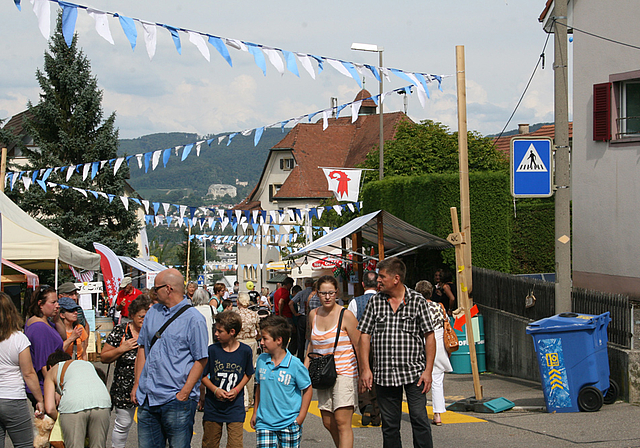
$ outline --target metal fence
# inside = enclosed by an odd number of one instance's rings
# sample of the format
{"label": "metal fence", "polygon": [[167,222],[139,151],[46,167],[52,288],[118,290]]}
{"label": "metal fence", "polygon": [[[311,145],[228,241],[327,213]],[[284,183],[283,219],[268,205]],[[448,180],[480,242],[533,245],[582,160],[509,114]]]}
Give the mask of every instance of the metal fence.
{"label": "metal fence", "polygon": [[[555,314],[555,283],[521,277],[481,268],[473,267],[473,302],[533,320],[538,320]],[[631,322],[632,309],[629,296],[575,288],[572,292],[572,311],[587,314],[601,314],[608,311],[611,317],[611,322],[608,327],[609,342],[614,343],[626,348],[630,348],[632,335]],[[527,300],[530,295],[535,296],[535,302],[532,307],[527,307],[527,303],[531,303],[531,299]]]}

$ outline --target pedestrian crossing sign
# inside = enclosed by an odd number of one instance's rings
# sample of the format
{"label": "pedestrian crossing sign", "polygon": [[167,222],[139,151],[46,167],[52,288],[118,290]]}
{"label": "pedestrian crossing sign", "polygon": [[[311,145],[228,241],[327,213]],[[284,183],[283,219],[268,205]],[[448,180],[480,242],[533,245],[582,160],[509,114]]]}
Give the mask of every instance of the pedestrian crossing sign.
{"label": "pedestrian crossing sign", "polygon": [[511,189],[512,196],[518,198],[545,197],[549,197],[553,195],[552,184],[552,160],[552,143],[550,138],[526,138],[514,137],[511,141],[510,167]]}

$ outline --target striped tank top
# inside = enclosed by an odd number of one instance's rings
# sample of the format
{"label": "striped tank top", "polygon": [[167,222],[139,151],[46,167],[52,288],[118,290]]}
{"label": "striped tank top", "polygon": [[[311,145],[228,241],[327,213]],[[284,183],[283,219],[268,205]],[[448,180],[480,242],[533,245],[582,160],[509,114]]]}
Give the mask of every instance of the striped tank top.
{"label": "striped tank top", "polygon": [[[356,355],[350,339],[346,330],[341,330],[339,339],[335,354],[336,371],[340,375],[348,377],[357,377],[358,375]],[[311,336],[311,343],[313,347],[312,352],[323,355],[332,353],[335,342],[337,328],[338,324],[328,331],[322,332],[317,329],[316,322],[317,313],[313,321]]]}

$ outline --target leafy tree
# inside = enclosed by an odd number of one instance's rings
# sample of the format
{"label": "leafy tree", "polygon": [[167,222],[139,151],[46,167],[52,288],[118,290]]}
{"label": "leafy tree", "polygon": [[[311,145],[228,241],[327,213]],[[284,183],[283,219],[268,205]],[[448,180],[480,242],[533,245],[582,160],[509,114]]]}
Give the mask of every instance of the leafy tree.
{"label": "leafy tree", "polygon": [[[90,63],[82,51],[77,48],[77,33],[73,38],[71,46],[66,45],[62,32],[62,19],[59,13],[55,32],[49,43],[49,51],[45,51],[43,71],[37,69],[36,76],[42,91],[37,105],[28,102],[28,117],[26,123],[26,133],[33,138],[35,147],[20,147],[28,159],[29,166],[25,170],[41,170],[37,178],[42,179],[47,167],[75,167],[86,162],[113,159],[117,157],[118,131],[114,126],[115,112],[104,121],[101,104],[103,95],[97,84],[97,80],[91,73]],[[120,200],[111,200],[90,194],[86,197],[72,189],[48,188],[46,192],[36,182],[27,191],[21,191],[22,182],[16,182],[16,187],[11,194],[12,199],[51,230],[82,248],[93,251],[92,242],[104,243],[120,255],[137,256],[138,250],[135,241],[140,226],[134,211],[125,209]],[[92,179],[90,175],[82,181],[82,167],[76,168],[79,172],[66,181],[67,168],[57,172],[50,172],[47,181],[119,196],[123,195],[128,169],[124,165],[115,176],[110,169],[103,169]]]}
{"label": "leafy tree", "polygon": [[[203,250],[198,241],[193,234],[190,242],[189,265],[189,280],[193,281],[197,280],[198,275],[203,272],[204,258]],[[186,279],[187,275],[186,274],[188,243],[188,231],[183,229],[184,241],[178,248],[178,257],[181,267],[180,269]]]}
{"label": "leafy tree", "polygon": [[[385,176],[410,176],[435,173],[449,173],[458,171],[458,133],[449,131],[448,127],[440,123],[429,120],[425,120],[420,123],[403,122],[398,125],[395,139],[386,143],[384,149],[384,164]],[[482,137],[478,132],[468,132],[468,161],[469,171],[500,171],[508,169],[508,162],[504,155],[496,150],[491,139],[487,137]],[[378,179],[379,153],[375,149],[368,154],[364,164],[364,168],[371,168],[376,171],[365,171],[365,182]]]}

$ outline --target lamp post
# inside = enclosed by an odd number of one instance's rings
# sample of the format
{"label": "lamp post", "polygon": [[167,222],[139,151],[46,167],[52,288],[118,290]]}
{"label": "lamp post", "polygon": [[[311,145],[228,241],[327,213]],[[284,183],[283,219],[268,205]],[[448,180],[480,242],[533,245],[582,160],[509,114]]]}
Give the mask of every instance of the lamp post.
{"label": "lamp post", "polygon": [[377,52],[379,55],[379,65],[378,69],[380,78],[379,85],[379,179],[382,180],[384,176],[384,153],[383,122],[383,106],[382,102],[383,84],[383,75],[382,71],[383,63],[383,54],[384,48],[373,44],[353,43],[351,47],[352,50],[360,51]]}

